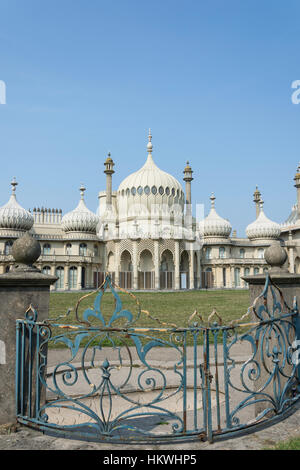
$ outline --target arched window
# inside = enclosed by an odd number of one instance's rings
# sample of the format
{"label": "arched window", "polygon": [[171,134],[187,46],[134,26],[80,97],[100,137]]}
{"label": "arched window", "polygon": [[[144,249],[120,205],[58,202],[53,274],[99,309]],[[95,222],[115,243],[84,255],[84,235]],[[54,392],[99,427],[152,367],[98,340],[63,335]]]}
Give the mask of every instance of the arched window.
{"label": "arched window", "polygon": [[211,247],[207,247],[206,250],[205,255],[206,259],[211,259]]}
{"label": "arched window", "polygon": [[86,256],[87,254],[87,245],[85,243],[81,243],[79,246],[79,255],[82,256]]}
{"label": "arched window", "polygon": [[98,246],[96,245],[94,245],[94,256],[98,256]]}
{"label": "arched window", "polygon": [[222,269],[223,279],[223,287],[226,287],[226,268],[224,268]]}
{"label": "arched window", "polygon": [[219,250],[219,258],[223,258],[221,259],[225,258],[225,249],[224,247],[220,247]]}
{"label": "arched window", "polygon": [[71,289],[75,289],[77,286],[77,267],[70,267],[69,272],[69,288]]}
{"label": "arched window", "polygon": [[245,249],[241,248],[243,249],[240,249],[240,258],[243,258],[241,259],[245,258]]}
{"label": "arched window", "polygon": [[259,273],[259,268],[255,267],[257,268],[254,268],[254,275],[260,274]]}
{"label": "arched window", "polygon": [[10,266],[8,266],[10,265],[6,266],[5,271],[7,274],[10,270]]}
{"label": "arched window", "polygon": [[234,272],[235,286],[236,287],[240,287],[240,268],[235,268]]}
{"label": "arched window", "polygon": [[[244,276],[249,276],[250,274],[250,267],[249,269],[248,267],[244,269]],[[244,283],[245,287],[248,287],[248,284],[245,280]]]}
{"label": "arched window", "polygon": [[50,275],[51,271],[51,270],[50,266],[44,266],[42,269],[42,273],[46,275]]}
{"label": "arched window", "polygon": [[47,255],[50,254],[51,249],[51,245],[47,243],[43,245],[43,252],[42,250],[43,255]]}
{"label": "arched window", "polygon": [[71,255],[72,248],[72,244],[71,243],[67,243],[66,248],[66,253],[67,255]]}
{"label": "arched window", "polygon": [[11,254],[12,249],[13,241],[10,240],[10,241],[5,242],[4,254],[7,255]]}
{"label": "arched window", "polygon": [[60,266],[56,268],[56,272],[55,273],[58,278],[58,280],[56,282],[56,288],[59,289],[63,289],[64,287],[64,267]]}
{"label": "arched window", "polygon": [[214,280],[213,275],[212,268],[207,268],[205,269],[204,278],[203,287],[208,288],[212,288],[214,285]]}
{"label": "arched window", "polygon": [[263,259],[264,257],[264,248],[259,248],[258,251],[258,257],[259,259]]}

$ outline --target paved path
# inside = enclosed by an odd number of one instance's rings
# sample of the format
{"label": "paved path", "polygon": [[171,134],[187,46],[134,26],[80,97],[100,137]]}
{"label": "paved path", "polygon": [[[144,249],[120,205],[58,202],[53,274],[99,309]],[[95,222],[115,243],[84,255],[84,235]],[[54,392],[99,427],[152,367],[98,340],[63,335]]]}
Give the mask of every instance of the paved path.
{"label": "paved path", "polygon": [[[212,444],[208,442],[195,441],[165,444],[161,445],[132,445],[87,442],[47,436],[39,432],[23,426],[20,426],[17,431],[10,434],[5,434],[5,430],[0,428],[0,450],[105,450],[150,450],[154,451],[165,450],[176,450],[180,451],[189,450],[257,450],[266,448],[272,446],[278,442],[284,440],[300,435],[300,402],[294,406],[293,411],[285,419],[254,432],[249,430],[239,437],[223,438],[216,438]],[[152,360],[168,371],[174,364],[174,352],[169,348],[158,348],[157,352],[153,351],[153,356]],[[50,350],[48,363],[50,372],[54,365],[70,358],[69,353],[65,350]],[[245,346],[241,344],[236,347],[234,358],[236,362],[243,363],[249,356],[249,351],[245,350]],[[108,347],[105,353],[109,354]],[[222,355],[220,350],[220,360]],[[134,359],[134,350],[132,351]],[[162,364],[162,356],[164,359]]]}
{"label": "paved path", "polygon": [[187,450],[191,451],[195,450],[199,451],[204,450],[258,450],[270,447],[280,441],[288,439],[296,436],[300,436],[300,403],[294,407],[294,411],[291,415],[280,422],[262,430],[246,434],[243,436],[224,440],[220,440],[213,443],[203,442],[175,443],[155,446],[153,445],[139,445],[105,444],[79,441],[67,439],[46,436],[37,431],[30,430],[29,428],[21,427],[20,430],[9,435],[5,434],[0,436],[0,450],[97,450],[101,451],[108,450],[112,451],[117,450],[121,452],[123,450],[153,450],[158,452],[161,450],[174,450],[183,451]]}

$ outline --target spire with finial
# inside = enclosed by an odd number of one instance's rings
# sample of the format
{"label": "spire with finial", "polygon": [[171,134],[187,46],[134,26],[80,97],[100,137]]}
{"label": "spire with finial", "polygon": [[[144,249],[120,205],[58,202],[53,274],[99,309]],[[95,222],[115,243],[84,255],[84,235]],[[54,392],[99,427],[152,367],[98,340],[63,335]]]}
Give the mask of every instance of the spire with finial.
{"label": "spire with finial", "polygon": [[147,148],[148,154],[150,154],[151,156],[153,148],[152,141],[152,137],[151,130],[149,127],[148,140]]}
{"label": "spire with finial", "polygon": [[192,175],[193,171],[189,163],[189,161],[188,160],[185,168],[183,172],[184,173],[184,177],[183,180],[187,182],[191,182],[193,179]]}
{"label": "spire with finial", "polygon": [[113,166],[114,168],[114,163],[111,157],[111,153],[109,152],[107,157],[105,163],[104,162],[105,168],[104,173],[108,175],[112,175],[114,173]]}
{"label": "spire with finial", "polygon": [[294,179],[295,183],[295,187],[297,187],[298,188],[300,184],[300,162],[298,165]]}
{"label": "spire with finial", "polygon": [[210,197],[211,203],[211,208],[214,209],[215,207],[215,200],[216,198],[213,192],[212,193]]}
{"label": "spire with finial", "polygon": [[254,200],[255,204],[257,202],[259,202],[261,195],[260,190],[259,192],[258,187],[256,184],[256,189],[253,195],[254,196]]}
{"label": "spire with finial", "polygon": [[260,211],[260,207],[261,195],[260,190],[259,192],[258,187],[256,184],[256,189],[253,195],[254,198],[253,201],[255,203],[256,207],[256,217],[258,217]]}
{"label": "spire with finial", "polygon": [[15,178],[14,176],[11,182],[12,190],[12,195],[15,196],[16,188],[16,187],[18,184],[16,180],[16,176]]}
{"label": "spire with finial", "polygon": [[263,208],[264,202],[261,198],[259,202],[260,212],[264,211],[263,210]]}
{"label": "spire with finial", "polygon": [[86,189],[84,185],[83,186],[82,182],[80,188],[81,200],[84,200],[84,193]]}

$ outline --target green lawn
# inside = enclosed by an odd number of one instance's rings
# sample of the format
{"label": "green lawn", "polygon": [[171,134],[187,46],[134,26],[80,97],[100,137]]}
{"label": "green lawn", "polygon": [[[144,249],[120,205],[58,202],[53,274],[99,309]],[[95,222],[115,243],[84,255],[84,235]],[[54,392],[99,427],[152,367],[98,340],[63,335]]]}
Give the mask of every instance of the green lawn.
{"label": "green lawn", "polygon": [[279,442],[275,445],[264,450],[300,450],[300,438],[299,436],[288,440]]}
{"label": "green lawn", "polygon": [[[222,320],[224,326],[234,319],[239,319],[246,312],[249,305],[249,292],[246,290],[216,290],[212,291],[154,292],[148,292],[134,293],[140,303],[142,310],[148,311],[153,318],[157,318],[165,323],[179,327],[187,327],[189,318],[196,309],[206,321],[213,309],[216,309]],[[86,295],[81,292],[75,293],[51,293],[50,298],[50,318],[55,319],[61,315],[65,314],[69,308],[73,309],[68,317],[59,319],[59,323],[78,325],[75,315],[75,306],[79,299]],[[106,320],[110,318],[114,310],[115,300],[111,293],[108,291],[104,294],[101,306],[101,310]],[[128,295],[121,292],[119,294],[123,304],[123,308],[130,310],[135,318],[138,311],[135,300]],[[139,320],[133,325],[136,327],[154,327],[158,328],[162,325],[151,318],[145,313],[141,313]],[[82,300],[78,310],[79,316],[82,320],[82,315],[86,308],[93,308],[96,293],[92,293]],[[114,322],[113,326],[124,326],[126,322],[124,319],[120,321]],[[69,330],[54,329],[53,334],[64,334]],[[93,326],[100,326],[101,322],[92,320]],[[164,338],[168,338],[165,334]]]}
{"label": "green lawn", "polygon": [[[179,327],[185,327],[191,314],[196,310],[200,313],[205,320],[214,308],[222,318],[224,324],[228,324],[231,320],[240,318],[246,312],[249,305],[249,292],[246,290],[217,290],[215,291],[199,291],[165,292],[167,293],[155,292],[147,293],[143,292],[134,294],[137,298],[143,310],[147,310],[154,317],[159,319],[164,322],[175,324]],[[51,293],[50,298],[50,318],[53,319],[61,315],[66,313],[69,308],[75,309],[77,301],[85,295],[81,293]],[[114,310],[114,298],[110,292],[105,292],[101,306],[105,318],[108,319],[112,314]],[[129,296],[121,292],[119,295],[122,301],[123,307],[129,310],[134,314],[138,313],[135,301]],[[80,303],[79,313],[81,315],[86,308],[92,308],[96,294],[94,292]],[[151,320],[147,315],[142,313],[137,326],[159,326],[159,323]],[[67,323],[76,321],[73,311],[68,317]]]}

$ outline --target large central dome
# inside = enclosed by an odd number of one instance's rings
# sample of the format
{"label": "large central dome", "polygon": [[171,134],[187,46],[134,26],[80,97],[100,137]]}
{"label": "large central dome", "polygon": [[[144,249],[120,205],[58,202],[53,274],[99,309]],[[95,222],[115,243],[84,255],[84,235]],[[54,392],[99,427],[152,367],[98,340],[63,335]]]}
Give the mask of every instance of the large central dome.
{"label": "large central dome", "polygon": [[127,212],[127,215],[138,216],[142,212],[146,212],[151,213],[153,205],[167,206],[169,207],[178,204],[183,210],[184,204],[184,193],[181,184],[171,175],[161,170],[154,162],[152,156],[152,137],[149,131],[149,141],[147,146],[148,156],[146,161],[142,168],[125,178],[118,188],[118,194],[120,218],[122,218],[122,213]]}

